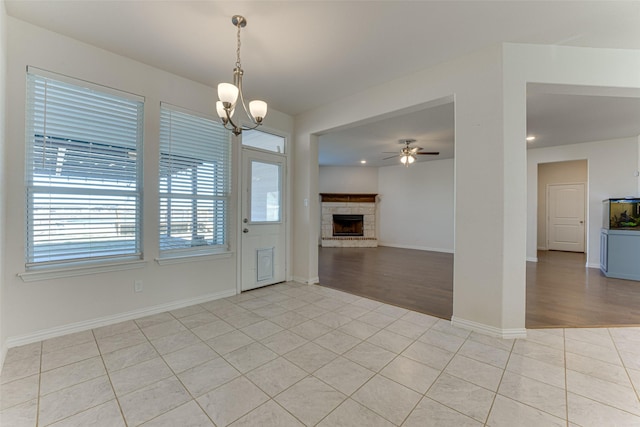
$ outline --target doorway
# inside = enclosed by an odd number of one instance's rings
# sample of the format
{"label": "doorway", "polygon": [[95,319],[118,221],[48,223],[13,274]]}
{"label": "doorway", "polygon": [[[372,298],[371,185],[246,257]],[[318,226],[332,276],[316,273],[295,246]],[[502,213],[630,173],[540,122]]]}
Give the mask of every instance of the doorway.
{"label": "doorway", "polygon": [[586,228],[587,221],[585,197],[588,179],[588,167],[587,160],[573,160],[538,164],[538,190],[537,241],[538,250],[552,250],[586,252]]}
{"label": "doorway", "polygon": [[252,131],[246,141],[243,134],[243,146],[241,150],[242,195],[240,203],[241,223],[241,237],[240,284],[241,292],[286,281],[287,238],[286,215],[287,198],[286,185],[286,157],[284,153],[284,138],[259,131]]}

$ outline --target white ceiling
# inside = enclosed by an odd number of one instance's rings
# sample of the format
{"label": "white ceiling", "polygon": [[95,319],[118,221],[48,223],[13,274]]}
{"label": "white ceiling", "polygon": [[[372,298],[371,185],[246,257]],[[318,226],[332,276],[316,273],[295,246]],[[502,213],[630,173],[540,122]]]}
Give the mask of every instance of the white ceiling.
{"label": "white ceiling", "polygon": [[[242,33],[242,60],[245,71],[245,92],[249,99],[265,99],[271,108],[295,115],[388,81],[500,42],[551,44],[605,48],[640,49],[640,1],[355,1],[176,1],[48,0],[6,0],[7,14],[17,18],[210,86],[230,79],[235,60],[235,28],[230,21],[232,14],[243,14],[249,23]],[[531,123],[541,134],[568,135],[560,132],[561,123],[573,123],[573,130],[585,128],[600,111],[614,114],[617,108],[635,108],[630,101],[607,100],[607,106],[598,103],[604,99],[565,99],[575,95],[540,94],[530,99]],[[386,140],[367,140],[366,152],[391,151],[399,138],[416,138],[422,147],[448,153],[450,148],[433,145],[432,140],[445,140],[451,136],[452,117],[444,118],[448,107],[439,105],[407,118],[396,117],[377,125]],[[575,118],[561,120],[544,106],[579,112]],[[364,141],[369,131],[368,126],[360,136],[355,128],[346,131],[351,139]],[[324,138],[340,139],[340,135],[326,135],[321,140],[321,161],[328,156],[323,146]],[[356,143],[354,162],[363,157]],[[342,139],[339,145],[348,150],[352,143]],[[410,125],[412,116],[419,124]],[[334,159],[346,159],[345,153]]]}

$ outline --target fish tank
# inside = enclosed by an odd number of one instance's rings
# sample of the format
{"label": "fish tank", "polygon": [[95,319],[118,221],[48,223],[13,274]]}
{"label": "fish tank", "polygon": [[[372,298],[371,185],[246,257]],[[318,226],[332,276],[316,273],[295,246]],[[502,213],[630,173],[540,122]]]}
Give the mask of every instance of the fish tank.
{"label": "fish tank", "polygon": [[640,198],[612,198],[603,200],[603,228],[607,229],[636,230],[640,231]]}

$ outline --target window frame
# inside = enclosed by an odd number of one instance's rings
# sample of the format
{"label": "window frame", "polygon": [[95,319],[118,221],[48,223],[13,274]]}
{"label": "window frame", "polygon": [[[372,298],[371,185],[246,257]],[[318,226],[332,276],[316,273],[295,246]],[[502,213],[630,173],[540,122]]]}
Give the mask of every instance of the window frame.
{"label": "window frame", "polygon": [[[161,101],[160,106],[159,168],[158,185],[158,247],[159,255],[156,261],[160,264],[171,264],[197,258],[217,258],[230,256],[230,246],[232,187],[232,137],[230,132],[224,128],[217,118],[167,103]],[[195,169],[186,168],[181,172],[191,174],[192,179],[197,168],[207,165],[211,171],[205,182],[212,185],[211,194],[197,191],[197,181],[192,181],[192,192],[172,192],[163,190],[163,170],[167,168],[167,159],[179,157],[183,162],[191,162]],[[194,132],[207,132],[207,127],[213,126],[217,128],[208,140],[208,144],[215,143],[219,145],[211,150],[220,158],[197,157],[193,153],[181,151],[181,146],[174,146],[172,127],[174,118],[177,119],[176,125],[185,124],[180,122],[185,119],[190,122],[206,121],[206,125]],[[190,200],[193,207],[188,221],[191,227],[190,231],[192,239],[190,244],[185,240],[181,247],[163,247],[163,242],[174,237],[165,233],[174,225],[162,218],[171,218],[173,213],[169,207],[169,201],[180,201],[184,202]],[[222,208],[213,208],[211,210],[222,209],[221,220],[219,215],[213,215],[211,220],[212,244],[194,244],[193,238],[198,232],[200,225],[206,221],[201,221],[197,207],[198,202],[221,202]],[[221,237],[222,242],[214,242]],[[218,138],[221,133],[225,138]],[[177,246],[182,242],[176,242]],[[168,181],[166,187],[170,186]]]}
{"label": "window frame", "polygon": [[[104,86],[28,66],[26,76],[27,86],[25,116],[25,206],[25,273],[19,275],[26,281],[55,277],[62,277],[86,274],[93,268],[106,271],[122,268],[138,268],[143,262],[142,218],[143,214],[143,158],[144,97]],[[81,256],[72,256],[72,251],[62,252],[61,259],[56,259],[50,254],[48,260],[37,260],[35,230],[38,221],[35,206],[37,195],[59,195],[61,199],[70,195],[87,196],[86,200],[96,200],[96,194],[130,200],[134,219],[134,231],[133,244],[124,246],[125,250],[108,255],[100,255],[91,249],[93,242],[83,243],[90,248],[81,252]],[[119,146],[113,143],[105,144],[99,141],[73,138],[72,120],[62,126],[61,130],[48,133],[46,123],[40,135],[36,115],[36,108],[39,102],[43,112],[55,115],[59,113],[47,98],[40,99],[36,93],[38,85],[66,86],[68,102],[62,106],[72,105],[71,92],[81,92],[81,97],[91,98],[91,92],[95,92],[95,96],[126,104],[135,116],[130,134],[135,134],[134,144]],[[68,169],[79,175],[65,174],[67,182],[65,186],[62,179],[57,184],[47,172],[46,150],[55,147],[59,153],[64,144],[73,147],[71,152],[81,158],[94,147],[101,146],[108,154],[117,155],[117,149],[109,151],[115,147],[135,156],[135,167],[128,169],[135,178],[132,182],[134,186],[106,189],[98,188],[107,176],[108,172],[101,177],[94,177],[94,183],[82,186],[79,181],[91,182],[91,176],[81,174],[81,169]],[[38,183],[38,173],[35,161],[39,149],[43,158],[41,178],[45,181]],[[90,233],[67,234],[73,239]],[[91,221],[81,216],[85,223],[91,225]],[[105,114],[104,110],[96,109],[97,114]],[[51,233],[44,241],[51,242]],[[83,150],[85,143],[89,150]],[[42,141],[38,149],[38,139]],[[94,157],[89,158],[98,159],[97,152]],[[50,215],[52,205],[48,205]],[[68,160],[64,155],[62,162]]]}

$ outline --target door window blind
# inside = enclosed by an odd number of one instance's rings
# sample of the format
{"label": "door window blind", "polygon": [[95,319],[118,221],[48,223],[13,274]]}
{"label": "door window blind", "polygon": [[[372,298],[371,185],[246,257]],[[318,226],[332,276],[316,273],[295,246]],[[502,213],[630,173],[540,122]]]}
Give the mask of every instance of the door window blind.
{"label": "door window blind", "polygon": [[159,227],[161,256],[186,255],[197,253],[211,253],[228,251],[228,220],[229,212],[231,156],[230,152],[231,138],[230,134],[218,121],[188,112],[164,103],[161,106],[159,185],[160,201],[160,222]]}
{"label": "door window blind", "polygon": [[141,258],[141,156],[143,109],[142,99],[131,96],[117,96],[111,88],[103,92],[98,88],[80,81],[76,84],[28,72],[27,77],[27,105],[26,120],[27,156],[26,179],[27,221],[26,263],[27,267],[83,261],[112,260],[116,258]]}

